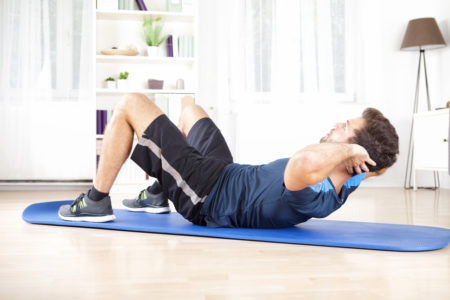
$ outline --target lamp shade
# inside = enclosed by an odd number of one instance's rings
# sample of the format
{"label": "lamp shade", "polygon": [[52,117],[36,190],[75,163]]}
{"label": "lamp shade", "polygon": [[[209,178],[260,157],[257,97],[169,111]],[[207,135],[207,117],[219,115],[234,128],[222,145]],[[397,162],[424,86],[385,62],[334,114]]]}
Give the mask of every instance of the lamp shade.
{"label": "lamp shade", "polygon": [[401,46],[401,50],[408,51],[415,51],[423,49],[425,50],[430,49],[434,49],[438,48],[445,47],[446,44],[440,31],[436,21],[434,18],[421,18],[415,19],[409,21],[405,35]]}

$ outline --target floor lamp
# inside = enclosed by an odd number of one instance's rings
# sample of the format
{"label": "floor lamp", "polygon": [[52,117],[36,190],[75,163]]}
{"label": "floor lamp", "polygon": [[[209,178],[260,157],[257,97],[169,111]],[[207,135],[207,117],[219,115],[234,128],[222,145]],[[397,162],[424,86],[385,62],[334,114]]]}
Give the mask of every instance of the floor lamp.
{"label": "floor lamp", "polygon": [[[409,21],[405,35],[401,46],[401,50],[408,51],[419,51],[419,59],[414,102],[413,113],[417,113],[418,109],[419,95],[419,87],[422,59],[423,59],[426,92],[427,96],[427,103],[428,111],[432,110],[431,109],[426,64],[425,55],[425,50],[429,50],[447,46],[434,18],[421,18],[419,19],[414,19]],[[411,177],[412,171],[413,151],[414,147],[413,140],[414,117],[411,123],[411,131],[409,143],[407,165],[404,184],[404,188],[411,188]],[[435,188],[439,188],[439,175],[436,170],[433,172],[434,178]]]}

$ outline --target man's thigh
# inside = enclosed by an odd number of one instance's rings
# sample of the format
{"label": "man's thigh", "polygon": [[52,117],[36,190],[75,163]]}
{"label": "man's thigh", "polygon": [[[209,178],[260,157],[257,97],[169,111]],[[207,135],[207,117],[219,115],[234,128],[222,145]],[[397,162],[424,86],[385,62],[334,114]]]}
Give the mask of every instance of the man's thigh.
{"label": "man's thigh", "polygon": [[187,140],[178,129],[165,115],[161,115],[150,124],[136,146],[130,158],[137,163],[147,174],[158,179],[164,193],[173,203],[177,211],[190,221],[196,224],[202,224],[202,219],[199,213],[203,203],[228,162],[211,157],[205,156],[192,146],[188,144]]}
{"label": "man's thigh", "polygon": [[187,139],[188,144],[195,148],[198,151],[205,157],[213,158],[221,160],[227,163],[232,163],[233,161],[232,155],[226,142],[222,134],[218,128],[210,118],[202,118],[195,123],[189,132]]}

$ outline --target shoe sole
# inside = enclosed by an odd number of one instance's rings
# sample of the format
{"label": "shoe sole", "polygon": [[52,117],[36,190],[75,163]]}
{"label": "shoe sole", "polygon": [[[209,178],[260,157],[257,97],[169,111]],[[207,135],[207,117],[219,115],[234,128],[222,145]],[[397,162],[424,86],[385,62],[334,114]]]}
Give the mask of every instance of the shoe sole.
{"label": "shoe sole", "polygon": [[137,208],[131,208],[124,205],[122,205],[123,207],[129,211],[136,212],[145,212],[158,214],[171,212],[169,207],[161,207],[155,208],[151,207]]}
{"label": "shoe sole", "polygon": [[116,219],[114,215],[99,216],[97,217],[92,216],[74,217],[69,217],[63,216],[60,214],[58,214],[61,219],[68,221],[75,221],[94,222],[99,222],[97,223],[112,221]]}

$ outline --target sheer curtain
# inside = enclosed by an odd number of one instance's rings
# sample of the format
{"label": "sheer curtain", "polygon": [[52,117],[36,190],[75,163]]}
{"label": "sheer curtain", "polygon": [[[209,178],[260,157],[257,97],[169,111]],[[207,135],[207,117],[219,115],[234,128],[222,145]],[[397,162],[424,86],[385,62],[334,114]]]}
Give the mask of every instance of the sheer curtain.
{"label": "sheer curtain", "polygon": [[0,150],[0,180],[88,180],[92,178],[95,153],[93,136],[94,130],[94,105],[95,99],[93,83],[94,62],[93,35],[93,20],[94,6],[91,0],[18,0],[14,1],[0,0],[0,135],[2,139]]}
{"label": "sheer curtain", "polygon": [[[317,136],[329,130],[332,108],[327,116],[323,111],[324,106],[330,107],[339,103],[353,101],[351,56],[348,36],[349,0],[219,0],[212,2],[205,0],[199,2],[204,7],[203,14],[209,28],[200,27],[200,32],[208,42],[205,58],[200,54],[201,78],[210,82],[203,85],[201,92],[208,97],[205,101],[215,100],[212,106],[217,108],[217,119],[219,126],[224,133],[236,161],[244,163],[265,163],[271,159],[290,156],[304,143],[317,142]],[[319,118],[323,121],[311,128],[314,118]],[[291,133],[287,134],[285,129],[292,129]],[[308,130],[294,130],[301,128]]]}
{"label": "sheer curtain", "polygon": [[224,89],[232,103],[245,101],[269,103],[284,101],[310,101],[326,99],[337,100],[351,100],[351,91],[346,31],[345,0],[247,0],[243,1],[219,1],[217,5],[218,49],[218,75],[225,84]]}

